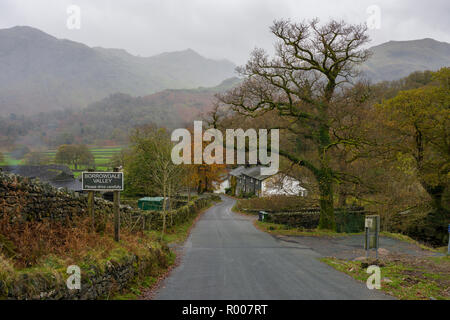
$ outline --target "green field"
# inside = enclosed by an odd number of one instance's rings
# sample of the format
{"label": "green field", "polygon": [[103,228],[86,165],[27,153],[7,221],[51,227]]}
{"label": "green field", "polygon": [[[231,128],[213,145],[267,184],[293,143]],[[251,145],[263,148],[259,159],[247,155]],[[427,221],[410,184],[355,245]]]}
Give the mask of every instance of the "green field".
{"label": "green field", "polygon": [[0,161],[0,165],[10,165],[15,166],[13,165],[18,165],[22,164],[23,160],[18,160],[10,157],[9,153],[3,153],[4,157],[4,162]]}
{"label": "green field", "polygon": [[[101,171],[106,171],[110,169],[109,164],[111,159],[113,155],[121,151],[123,147],[108,147],[104,148],[100,147],[93,147],[88,149],[93,153],[95,161],[96,170]],[[19,160],[12,158],[9,153],[4,153],[5,161],[1,162],[0,161],[0,165],[23,165],[25,160]],[[42,153],[46,154],[51,160],[52,164],[56,154],[56,150],[50,150]],[[79,172],[74,172],[76,176],[80,175],[85,168],[79,168]],[[73,170],[74,170],[74,166],[68,166]]]}

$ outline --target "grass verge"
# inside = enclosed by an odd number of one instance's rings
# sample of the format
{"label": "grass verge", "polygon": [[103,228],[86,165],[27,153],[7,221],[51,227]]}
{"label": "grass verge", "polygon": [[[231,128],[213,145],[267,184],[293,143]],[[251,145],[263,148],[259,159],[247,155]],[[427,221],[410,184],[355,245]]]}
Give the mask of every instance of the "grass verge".
{"label": "grass verge", "polygon": [[381,290],[390,295],[402,300],[450,300],[450,257],[446,256],[440,257],[423,257],[419,258],[410,256],[389,256],[377,261],[355,261],[343,260],[335,258],[322,258],[321,261],[340,271],[345,273],[357,280],[361,281],[365,283],[370,275],[366,272],[368,266],[375,264],[381,267]]}
{"label": "grass verge", "polygon": [[133,282],[130,283],[127,289],[122,290],[120,293],[115,295],[107,300],[139,300],[146,290],[150,290],[152,287],[156,286],[160,279],[164,278],[170,268],[174,265],[176,256],[175,253],[171,251],[168,256],[168,268],[159,270],[151,275],[140,277],[136,277]]}
{"label": "grass verge", "polygon": [[[263,222],[256,220],[253,223],[256,228],[264,232],[275,235],[294,236],[306,236],[329,237],[341,237],[353,235],[361,234],[363,233],[339,233],[329,230],[321,230],[317,229],[309,230],[311,229],[292,228],[286,225],[279,224],[267,222]],[[236,205],[232,209],[232,211],[238,214],[254,217],[256,216],[255,214],[239,210]]]}
{"label": "grass verge", "polygon": [[310,229],[290,228],[285,225],[258,221],[254,221],[254,225],[260,230],[274,235],[297,236],[305,236],[328,237],[341,237],[353,235],[362,234],[363,233],[338,233],[330,230]]}
{"label": "grass verge", "polygon": [[[211,204],[199,211],[197,215],[183,223],[172,227],[167,229],[163,237],[163,241],[168,244],[180,244],[184,242],[187,238],[191,230],[195,223],[201,216],[204,212],[210,208],[214,204]],[[149,230],[151,231],[146,231],[146,235],[147,234],[153,237],[161,237],[161,231],[155,230]]]}

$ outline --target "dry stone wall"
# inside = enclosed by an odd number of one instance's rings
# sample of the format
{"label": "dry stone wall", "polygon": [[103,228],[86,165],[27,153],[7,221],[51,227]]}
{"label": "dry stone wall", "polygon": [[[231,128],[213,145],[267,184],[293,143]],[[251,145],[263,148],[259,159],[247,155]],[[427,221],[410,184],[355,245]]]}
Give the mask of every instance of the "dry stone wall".
{"label": "dry stone wall", "polygon": [[[61,220],[71,219],[75,216],[82,216],[88,214],[88,202],[87,195],[69,191],[57,189],[46,183],[42,183],[35,179],[31,179],[17,175],[4,173],[0,172],[0,216],[6,214],[12,219],[16,221],[40,221],[44,219]],[[146,230],[153,229],[162,229],[163,214],[158,211],[145,211],[126,205],[122,205],[120,210],[121,214],[121,223],[126,224],[135,225]],[[221,200],[217,195],[210,195],[210,196],[199,198],[167,214],[167,227],[186,221],[190,217],[209,204],[211,200]],[[104,217],[111,218],[113,210],[113,203],[100,198],[95,198],[95,215],[100,221]]]}
{"label": "dry stone wall", "polygon": [[[76,215],[81,216],[87,213],[87,196],[83,194],[57,189],[46,183],[42,183],[38,180],[11,174],[0,173],[0,215],[7,214],[14,220],[31,221],[40,221],[47,218],[54,220],[62,220],[69,219]],[[96,198],[95,201],[97,212],[108,212],[112,211],[112,204],[102,199]],[[124,207],[125,212],[133,209]]]}
{"label": "dry stone wall", "polygon": [[[83,270],[81,290],[68,290],[65,280],[65,271],[39,271],[31,273],[21,273],[14,281],[7,284],[0,281],[0,298],[15,299],[96,299],[103,298],[126,287],[139,274],[146,274],[155,268],[167,268],[168,247],[162,243],[162,248],[154,249],[146,256],[137,256],[131,253],[127,254],[119,261],[107,261],[104,267],[93,266],[87,271]],[[88,214],[88,204],[87,195],[57,189],[48,184],[24,177],[0,172],[0,217],[7,215],[11,219],[17,222],[24,221],[40,221],[47,219],[61,221]],[[130,225],[147,230],[151,229],[160,230],[162,226],[163,216],[162,212],[145,211],[127,206],[121,206],[121,223]],[[220,200],[219,196],[207,196],[190,202],[184,206],[167,213],[167,228],[185,222],[211,203],[211,200]],[[95,209],[96,219],[112,218],[113,204],[100,198],[95,198]]]}

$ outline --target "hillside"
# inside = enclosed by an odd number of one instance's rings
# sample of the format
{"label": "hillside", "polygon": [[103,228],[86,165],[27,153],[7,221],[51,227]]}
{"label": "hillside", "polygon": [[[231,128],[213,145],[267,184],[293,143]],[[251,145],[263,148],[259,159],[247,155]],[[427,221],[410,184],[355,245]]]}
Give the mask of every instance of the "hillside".
{"label": "hillside", "polygon": [[[74,41],[58,39],[37,29],[29,27],[14,27],[0,30],[0,115],[6,116],[12,113],[19,115],[27,115],[56,110],[81,109],[112,94],[119,92],[133,96],[144,96],[167,89],[185,89],[216,86],[222,81],[234,75],[235,65],[227,60],[212,60],[203,57],[191,49],[177,52],[169,52],[150,57],[142,57],[134,56],[121,49],[92,48]],[[365,76],[373,82],[398,79],[418,70],[435,70],[441,67],[450,65],[450,44],[429,39],[409,41],[393,41],[370,48],[374,55],[362,68]]]}
{"label": "hillside", "polygon": [[211,110],[213,103],[215,93],[225,91],[235,85],[240,81],[236,78],[232,78],[224,81],[218,86],[209,88],[187,89],[173,90],[175,89],[166,90],[142,97],[135,97],[119,93],[111,95],[106,98],[99,101],[82,110],[76,115],[84,124],[92,126],[91,131],[95,128],[97,137],[105,137],[112,136],[117,139],[118,133],[122,134],[134,127],[151,123],[160,126],[171,128],[185,127],[191,125],[193,121],[200,118],[202,114],[206,113]]}
{"label": "hillside", "polygon": [[167,89],[195,88],[201,86],[215,86],[225,79],[233,76],[235,65],[227,60],[218,61],[205,58],[192,50],[166,53],[151,57],[135,57],[124,50],[114,49],[94,48],[72,41],[58,39],[39,30],[29,27],[15,27],[0,30],[0,110],[0,114],[7,115],[11,113],[19,114],[30,114],[54,110],[82,108],[111,94],[119,92],[136,96],[149,94]]}
{"label": "hillside", "polygon": [[444,66],[450,66],[450,43],[441,42],[431,39],[421,39],[423,40],[403,41],[392,41],[370,48],[374,55],[364,64],[363,69],[366,76],[373,82],[397,80],[406,76],[415,71],[421,71],[428,70],[435,71]]}
{"label": "hillside", "polygon": [[216,87],[192,89],[166,90],[142,97],[135,97],[127,94],[119,93],[113,94],[92,104],[85,108],[77,111],[69,110],[48,112],[24,117],[0,117],[0,145],[5,146],[16,144],[57,146],[64,143],[91,143],[104,144],[108,140],[118,144],[127,142],[128,133],[134,127],[146,124],[153,124],[172,129],[191,124],[203,114],[211,110],[215,93],[226,91],[241,81],[237,78],[231,78],[224,81]]}

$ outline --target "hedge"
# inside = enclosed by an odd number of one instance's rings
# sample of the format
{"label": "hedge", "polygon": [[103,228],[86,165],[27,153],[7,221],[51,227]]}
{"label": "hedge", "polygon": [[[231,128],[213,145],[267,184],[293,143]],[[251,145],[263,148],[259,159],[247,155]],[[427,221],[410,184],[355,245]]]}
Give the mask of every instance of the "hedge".
{"label": "hedge", "polygon": [[[175,210],[169,211],[166,212],[166,228],[181,224],[189,220],[195,216],[201,210],[209,206],[212,201],[219,201],[220,197],[216,195],[209,195],[205,197],[198,198],[189,202],[185,205]],[[135,215],[133,218],[135,221],[141,218],[141,222],[136,222],[145,230],[161,230],[163,225],[163,211],[141,211],[139,215]]]}
{"label": "hedge", "polygon": [[[318,227],[320,216],[320,210],[311,211],[282,213],[275,213],[269,214],[266,221],[286,225],[292,228],[315,229]],[[342,233],[356,233],[364,231],[364,225],[365,215],[369,213],[361,210],[355,210],[357,211],[339,209],[335,211],[336,231]]]}

